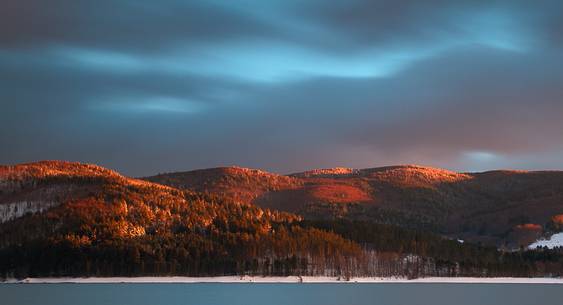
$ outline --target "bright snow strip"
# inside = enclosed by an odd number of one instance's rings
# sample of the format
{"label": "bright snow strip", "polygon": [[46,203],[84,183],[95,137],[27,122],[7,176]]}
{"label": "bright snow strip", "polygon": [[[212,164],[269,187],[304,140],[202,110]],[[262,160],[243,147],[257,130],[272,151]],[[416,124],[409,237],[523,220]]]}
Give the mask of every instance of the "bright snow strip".
{"label": "bright snow strip", "polygon": [[545,239],[539,240],[531,244],[528,248],[530,249],[534,249],[538,247],[546,247],[550,249],[552,249],[555,247],[563,246],[563,231],[562,233],[558,233],[553,235],[548,239],[547,240]]}
{"label": "bright snow strip", "polygon": [[332,277],[310,277],[306,276],[302,277],[295,276],[283,277],[224,276],[220,277],[114,277],[102,278],[98,277],[84,278],[29,278],[21,280],[11,279],[3,283],[495,283],[548,284],[563,284],[563,278],[481,278],[459,277],[455,278],[441,277],[432,277],[415,279],[411,280],[404,278],[395,277],[387,278],[352,278],[348,281],[344,279]]}

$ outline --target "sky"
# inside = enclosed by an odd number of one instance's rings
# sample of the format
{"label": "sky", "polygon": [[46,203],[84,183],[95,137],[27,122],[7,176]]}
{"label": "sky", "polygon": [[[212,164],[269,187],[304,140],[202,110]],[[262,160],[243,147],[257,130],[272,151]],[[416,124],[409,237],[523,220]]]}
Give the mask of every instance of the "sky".
{"label": "sky", "polygon": [[3,0],[0,10],[0,165],[56,159],[94,163],[134,176],[220,166],[237,165],[284,173],[339,166],[361,168],[400,164],[419,164],[461,171],[477,171],[502,168],[525,169],[563,169],[563,1],[385,1],[363,0],[333,1],[310,0],[164,1],[134,0],[108,1],[52,0]]}

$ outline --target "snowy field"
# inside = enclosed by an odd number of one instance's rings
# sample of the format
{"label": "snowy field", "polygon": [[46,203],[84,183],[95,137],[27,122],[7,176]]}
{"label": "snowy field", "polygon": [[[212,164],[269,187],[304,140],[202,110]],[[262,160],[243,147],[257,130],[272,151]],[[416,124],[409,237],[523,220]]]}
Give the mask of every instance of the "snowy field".
{"label": "snowy field", "polygon": [[29,278],[21,280],[8,280],[2,283],[302,283],[407,283],[513,283],[536,284],[563,284],[563,278],[481,278],[459,277],[452,278],[444,277],[430,277],[411,280],[404,278],[353,278],[348,281],[339,278],[329,277],[300,277],[296,276],[282,277],[222,276],[224,277],[110,277],[106,278],[100,277],[78,278]]}
{"label": "snowy field", "polygon": [[539,240],[531,244],[528,248],[530,249],[534,249],[538,247],[546,247],[550,249],[552,249],[555,247],[563,246],[563,232],[552,235],[549,239],[545,239]]}

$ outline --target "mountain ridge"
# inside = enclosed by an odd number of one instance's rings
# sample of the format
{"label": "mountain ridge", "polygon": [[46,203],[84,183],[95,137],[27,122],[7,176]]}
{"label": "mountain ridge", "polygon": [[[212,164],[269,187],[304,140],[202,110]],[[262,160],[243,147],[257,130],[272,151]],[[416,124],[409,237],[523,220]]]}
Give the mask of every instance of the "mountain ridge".
{"label": "mountain ridge", "polygon": [[[228,170],[223,170],[217,178],[210,177],[207,190],[221,192],[227,195],[234,193],[237,200],[266,208],[291,212],[315,219],[344,218],[366,220],[403,225],[408,227],[429,229],[478,242],[500,245],[506,243],[512,247],[529,242],[531,237],[521,239],[516,232],[522,231],[518,226],[529,222],[545,227],[550,221],[551,216],[563,213],[563,207],[557,200],[563,201],[563,171],[552,171],[492,170],[481,172],[458,172],[432,167],[409,164],[361,169],[339,167],[313,170],[285,175],[271,174],[275,177],[291,177],[291,183],[281,184],[264,180],[259,188],[249,184],[238,184],[236,179],[231,176]],[[187,189],[203,190],[207,188],[192,182],[181,183],[183,174],[197,180],[195,173],[206,173],[202,170],[159,175],[177,181],[171,185]],[[167,180],[154,177],[142,178],[159,183],[168,184]]]}
{"label": "mountain ridge", "polygon": [[[446,171],[408,167],[392,167],[365,171],[362,175],[352,176],[299,178],[240,168],[223,168],[155,176],[149,181],[126,177],[116,172],[96,165],[61,161],[45,161],[0,167],[0,277],[54,276],[213,275],[254,274],[267,275],[394,276],[416,277],[422,275],[444,276],[463,275],[511,276],[516,275],[535,276],[547,274],[546,265],[551,275],[563,272],[563,260],[557,249],[537,251],[524,255],[472,243],[490,240],[493,246],[513,240],[528,244],[547,229],[555,231],[561,229],[560,180],[559,174],[539,174],[501,180],[499,185],[486,181],[486,189],[475,188],[473,179]],[[539,200],[539,217],[517,200]],[[474,206],[487,209],[472,209],[467,199],[489,200]],[[530,218],[520,219],[520,213],[510,213],[514,208],[523,209]],[[516,186],[522,192],[504,194],[504,189]],[[499,191],[506,202],[490,200]],[[553,196],[552,206],[546,203],[544,196]],[[501,219],[518,216],[507,224]],[[461,223],[476,218],[477,223]],[[551,227],[543,223],[552,218]]]}
{"label": "mountain ridge", "polygon": [[[483,172],[461,173],[438,168],[410,164],[360,169],[338,167],[313,170],[286,175],[271,173],[262,170],[233,166],[167,173],[141,178],[131,178],[114,171],[93,164],[52,160],[12,165],[0,166],[0,204],[15,203],[10,206],[4,205],[0,214],[3,222],[16,213],[24,213],[17,207],[27,205],[29,210],[42,211],[42,205],[49,207],[56,206],[57,198],[68,196],[68,192],[64,190],[68,179],[100,179],[99,183],[122,183],[143,188],[160,188],[170,191],[181,189],[218,196],[239,204],[252,205],[267,209],[294,213],[310,219],[338,219],[365,220],[417,229],[429,230],[457,238],[499,246],[522,246],[543,234],[552,223],[551,219],[563,213],[563,171],[551,171],[492,170]],[[17,190],[37,184],[35,189],[23,192]],[[522,233],[533,226],[539,226],[544,229]],[[89,192],[87,187],[73,185],[74,189]],[[50,181],[49,187],[44,186],[44,181]]]}

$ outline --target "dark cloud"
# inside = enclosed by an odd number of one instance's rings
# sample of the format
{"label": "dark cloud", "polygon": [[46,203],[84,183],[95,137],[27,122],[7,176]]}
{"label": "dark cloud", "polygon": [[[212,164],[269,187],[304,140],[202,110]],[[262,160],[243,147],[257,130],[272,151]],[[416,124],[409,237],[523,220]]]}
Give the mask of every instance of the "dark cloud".
{"label": "dark cloud", "polygon": [[132,49],[136,52],[156,51],[177,44],[201,43],[203,41],[216,41],[242,39],[247,36],[258,36],[270,35],[274,30],[269,25],[236,13],[211,1],[168,1],[164,3],[131,0],[117,1],[89,1],[57,0],[48,2],[37,0],[3,0],[3,8],[0,12],[0,44],[6,47],[22,48],[53,44],[66,44],[94,48]]}
{"label": "dark cloud", "polygon": [[323,1],[226,2],[220,1],[118,1],[7,1],[0,12],[0,144],[0,164],[46,159],[66,159],[98,163],[135,175],[147,175],[155,172],[233,164],[290,172],[314,167],[343,166],[364,167],[402,163],[420,163],[463,170],[499,167],[532,168],[561,168],[563,145],[562,101],[563,63],[560,32],[563,8],[559,2],[411,1],[353,1],[328,5]]}

